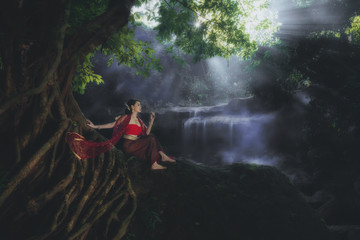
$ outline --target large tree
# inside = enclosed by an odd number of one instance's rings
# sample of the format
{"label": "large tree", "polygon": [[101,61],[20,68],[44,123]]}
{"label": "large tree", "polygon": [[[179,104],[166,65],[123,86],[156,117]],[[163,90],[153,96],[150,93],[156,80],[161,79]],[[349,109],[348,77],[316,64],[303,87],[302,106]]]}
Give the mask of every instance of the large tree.
{"label": "large tree", "polygon": [[[132,62],[147,64],[125,51],[121,53],[120,48],[108,47],[109,40],[116,39],[119,46],[126,45],[130,50],[140,46],[131,45],[125,35],[129,33],[128,24],[131,8],[135,4],[133,0],[56,0],[52,1],[38,0],[9,0],[1,2],[0,11],[0,147],[1,153],[0,218],[1,234],[7,239],[25,239],[33,237],[40,239],[120,239],[126,232],[127,227],[136,209],[136,197],[126,171],[125,158],[120,152],[114,149],[93,159],[79,160],[71,153],[64,139],[66,131],[75,131],[94,141],[104,141],[103,137],[85,125],[85,119],[72,95],[71,87],[74,74],[85,57],[102,46],[108,54],[112,48],[119,61],[132,66]],[[155,17],[161,22],[157,29],[162,40],[168,39],[173,35],[177,36],[173,44],[190,53],[194,53],[197,59],[217,55],[227,56],[234,54],[245,56],[256,50],[256,40],[252,39],[242,19],[254,18],[251,14],[252,5],[262,9],[267,7],[266,1],[164,1],[160,5],[160,15]],[[260,31],[269,28],[271,22],[260,18],[253,27]],[[193,25],[199,19],[199,27]]]}

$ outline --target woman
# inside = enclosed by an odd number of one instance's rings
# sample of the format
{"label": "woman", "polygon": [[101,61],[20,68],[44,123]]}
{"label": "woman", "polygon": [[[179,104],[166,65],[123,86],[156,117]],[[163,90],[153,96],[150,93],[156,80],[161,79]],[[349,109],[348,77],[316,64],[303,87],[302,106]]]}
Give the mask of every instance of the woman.
{"label": "woman", "polygon": [[96,156],[110,149],[121,139],[120,143],[124,152],[127,154],[135,156],[142,159],[151,161],[151,169],[158,170],[167,168],[159,164],[159,160],[175,163],[175,160],[166,155],[158,142],[153,135],[149,135],[155,118],[155,114],[151,112],[149,127],[146,126],[137,115],[141,112],[141,106],[140,101],[131,99],[126,103],[125,115],[120,117],[114,122],[101,125],[95,125],[89,120],[86,121],[88,126],[96,129],[113,128],[113,137],[109,140],[102,143],[98,143],[87,141],[80,135],[76,133],[67,133],[67,141],[75,155],[79,158],[87,158]]}

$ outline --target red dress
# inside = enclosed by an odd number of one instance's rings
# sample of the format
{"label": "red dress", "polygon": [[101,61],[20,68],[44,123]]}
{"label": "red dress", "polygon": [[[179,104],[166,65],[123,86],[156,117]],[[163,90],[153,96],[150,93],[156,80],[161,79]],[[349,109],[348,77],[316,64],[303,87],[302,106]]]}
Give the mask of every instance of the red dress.
{"label": "red dress", "polygon": [[136,140],[122,139],[120,143],[123,149],[126,154],[133,155],[137,157],[145,160],[147,159],[151,160],[151,164],[158,161],[160,158],[159,151],[163,149],[153,135],[147,135],[146,130],[147,128],[138,116],[138,120],[141,126],[132,126],[135,124],[129,124],[132,115],[128,114],[121,117],[116,121],[113,131],[112,138],[105,142],[94,142],[85,140],[85,138],[77,133],[71,132],[66,133],[66,140],[74,154],[80,159],[90,158],[95,157],[108,150],[112,148],[122,137],[125,133],[133,135],[137,135],[140,137]]}
{"label": "red dress", "polygon": [[136,124],[128,124],[125,129],[124,134],[127,135],[137,135],[135,136],[141,135],[142,131],[142,130],[141,126],[139,126]]}

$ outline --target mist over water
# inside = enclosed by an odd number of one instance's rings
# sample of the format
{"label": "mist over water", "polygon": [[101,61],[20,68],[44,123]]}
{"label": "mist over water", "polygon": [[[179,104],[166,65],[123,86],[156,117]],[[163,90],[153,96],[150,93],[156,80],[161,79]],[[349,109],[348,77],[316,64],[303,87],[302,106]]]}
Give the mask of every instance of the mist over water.
{"label": "mist over water", "polygon": [[187,112],[189,116],[182,120],[182,132],[181,153],[186,156],[199,162],[216,165],[229,164],[236,162],[241,162],[276,166],[280,159],[276,152],[271,149],[271,142],[278,137],[276,132],[270,130],[276,128],[277,120],[277,112],[255,113],[249,111],[248,109],[244,108],[239,112],[233,112],[224,110],[227,104],[221,104],[216,106],[198,107],[176,107],[168,109],[166,114],[171,114],[171,112]]}
{"label": "mist over water", "polygon": [[[252,114],[245,113],[240,115],[221,115],[205,117],[201,117],[195,116],[186,120],[184,123],[184,142],[188,144],[184,146],[185,152],[191,149],[191,150],[202,149],[203,157],[208,158],[212,155],[218,154],[224,163],[230,163],[242,160],[256,159],[268,153],[266,141],[265,129],[274,119],[274,114]],[[273,164],[270,162],[263,161],[264,164],[271,165]],[[217,149],[220,145],[222,148]],[[217,154],[214,150],[218,150]]]}

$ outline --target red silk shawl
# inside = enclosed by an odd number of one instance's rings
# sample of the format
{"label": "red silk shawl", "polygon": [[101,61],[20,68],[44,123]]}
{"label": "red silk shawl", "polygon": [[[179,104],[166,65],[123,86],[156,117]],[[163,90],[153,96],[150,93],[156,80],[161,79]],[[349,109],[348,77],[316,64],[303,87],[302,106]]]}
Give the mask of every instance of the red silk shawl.
{"label": "red silk shawl", "polygon": [[[104,142],[94,142],[85,140],[85,138],[77,133],[73,132],[67,132],[66,137],[66,141],[69,145],[70,148],[73,152],[77,158],[81,159],[92,158],[97,156],[112,148],[120,139],[124,133],[126,127],[129,123],[131,118],[130,114],[122,116],[118,119],[115,124],[113,129],[112,138]],[[137,117],[140,123],[142,130],[141,135],[146,135],[146,131],[147,127],[144,124],[139,117]]]}

